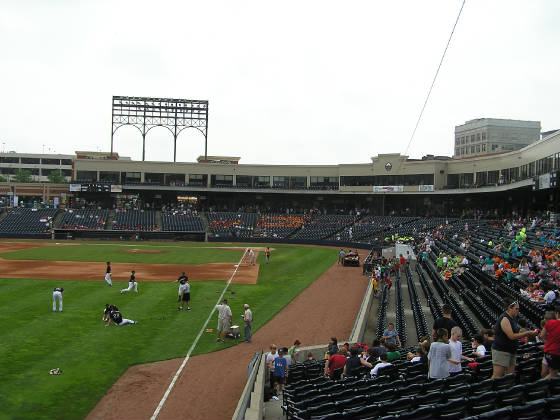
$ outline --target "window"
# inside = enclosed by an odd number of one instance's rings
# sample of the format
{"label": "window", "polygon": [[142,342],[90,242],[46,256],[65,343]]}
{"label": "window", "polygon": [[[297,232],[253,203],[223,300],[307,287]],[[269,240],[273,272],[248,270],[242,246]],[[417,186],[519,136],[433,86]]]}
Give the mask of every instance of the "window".
{"label": "window", "polygon": [[100,173],[99,180],[102,181],[114,182],[116,183],[120,182],[120,174],[119,172],[105,171],[101,171]]}
{"label": "window", "polygon": [[258,188],[270,188],[270,176],[257,176],[256,178],[255,187]]}
{"label": "window", "polygon": [[189,184],[197,186],[203,186],[203,187],[207,186],[207,175],[205,174],[189,174]]}
{"label": "window", "polygon": [[24,164],[40,164],[40,159],[38,158],[23,158],[22,156],[21,161],[21,163]]}
{"label": "window", "polygon": [[77,171],[76,178],[76,180],[85,181],[97,181],[97,172],[95,171]]}
{"label": "window", "polygon": [[471,146],[471,153],[475,153],[475,146]]}
{"label": "window", "polygon": [[289,179],[288,177],[280,176],[274,176],[273,179],[273,187],[276,188],[282,188],[286,189],[289,188]]}
{"label": "window", "polygon": [[461,144],[464,144],[465,142],[465,137],[462,137],[461,140]]}
{"label": "window", "polygon": [[212,175],[211,178],[211,186],[214,187],[223,187],[232,186],[233,184],[233,175]]}
{"label": "window", "polygon": [[140,183],[141,176],[141,172],[122,172],[121,175],[121,179],[123,183]]}
{"label": "window", "polygon": [[45,165],[60,165],[60,159],[43,158],[42,160],[41,158],[41,163]]}
{"label": "window", "polygon": [[455,154],[455,155],[459,155],[460,153],[460,148],[457,148]]}
{"label": "window", "polygon": [[494,144],[492,144],[492,152],[498,149],[498,145]]}
{"label": "window", "polygon": [[483,141],[486,140],[486,132],[482,132],[482,139]]}
{"label": "window", "polygon": [[293,189],[302,189],[307,187],[307,178],[303,176],[294,176],[290,177],[290,188]]}
{"label": "window", "polygon": [[19,163],[20,159],[19,157],[0,157],[0,163]]}
{"label": "window", "polygon": [[456,138],[455,143],[457,146],[459,144],[460,140],[459,138]]}
{"label": "window", "polygon": [[237,175],[236,178],[236,184],[238,187],[249,188],[253,188],[254,177],[245,175]]}
{"label": "window", "polygon": [[61,159],[61,164],[64,165],[72,165],[72,159]]}
{"label": "window", "polygon": [[482,151],[485,152],[486,150],[486,144],[482,144]]}
{"label": "window", "polygon": [[465,149],[463,146],[461,149],[461,155],[464,155],[464,151]]}
{"label": "window", "polygon": [[481,139],[481,135],[479,132],[476,136],[476,140],[478,143]]}
{"label": "window", "polygon": [[476,148],[476,152],[479,153],[480,153],[481,150],[480,145],[477,145]]}
{"label": "window", "polygon": [[471,143],[474,143],[475,139],[475,135],[474,134],[470,136],[471,140]]}
{"label": "window", "polygon": [[159,185],[163,185],[164,183],[164,174],[162,173],[145,173],[144,176],[144,182]]}
{"label": "window", "polygon": [[499,171],[488,171],[488,173],[487,180],[488,184],[496,184],[498,183],[499,175]]}

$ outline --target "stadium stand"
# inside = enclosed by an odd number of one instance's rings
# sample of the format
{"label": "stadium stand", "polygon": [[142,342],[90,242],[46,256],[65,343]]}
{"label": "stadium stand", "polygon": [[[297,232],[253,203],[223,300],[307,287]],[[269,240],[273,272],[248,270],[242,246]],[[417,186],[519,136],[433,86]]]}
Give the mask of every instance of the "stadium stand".
{"label": "stadium stand", "polygon": [[162,231],[173,231],[196,232],[204,232],[204,227],[202,219],[200,215],[189,214],[184,211],[166,211],[161,213],[162,219]]}
{"label": "stadium stand", "polygon": [[62,213],[62,215],[56,226],[58,228],[62,229],[85,230],[102,230],[104,229],[109,216],[109,210],[69,210]]}
{"label": "stadium stand", "polygon": [[309,240],[318,240],[325,239],[332,236],[336,233],[342,230],[347,226],[351,225],[355,220],[354,216],[348,215],[319,215],[312,218],[309,223],[305,223],[302,227],[293,237],[295,238]]}
{"label": "stadium stand", "polygon": [[223,238],[251,238],[255,229],[256,221],[256,214],[254,213],[217,212],[211,212],[207,214],[210,232],[214,237]]}
{"label": "stadium stand", "polygon": [[47,232],[50,228],[49,223],[55,216],[58,211],[57,209],[38,209],[17,208],[13,209],[7,210],[6,215],[0,222],[0,233],[27,234],[35,234]]}
{"label": "stadium stand", "polygon": [[308,223],[310,220],[310,216],[306,215],[298,214],[280,215],[282,214],[262,214],[257,221],[256,228],[256,232],[260,237],[267,238],[278,238],[282,239],[290,236],[302,227],[304,223]]}
{"label": "stadium stand", "polygon": [[113,230],[126,230],[149,231],[153,231],[158,229],[155,225],[155,211],[133,210],[119,210],[115,212],[115,220],[113,224]]}

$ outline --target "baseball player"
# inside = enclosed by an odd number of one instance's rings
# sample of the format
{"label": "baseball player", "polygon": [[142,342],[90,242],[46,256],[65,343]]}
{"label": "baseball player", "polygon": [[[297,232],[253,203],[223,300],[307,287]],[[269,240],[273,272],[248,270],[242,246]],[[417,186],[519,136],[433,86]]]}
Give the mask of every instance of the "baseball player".
{"label": "baseball player", "polygon": [[56,313],[56,303],[58,300],[59,312],[63,312],[63,294],[64,290],[63,288],[55,287],[52,296],[52,311]]}
{"label": "baseball player", "polygon": [[111,324],[111,320],[116,326],[121,326],[129,324],[136,324],[138,323],[134,321],[129,319],[123,318],[121,314],[118,310],[111,310],[109,314],[109,318],[105,326],[107,327]]}
{"label": "baseball player", "polygon": [[188,281],[188,279],[184,279],[180,281],[180,284],[178,293],[179,297],[178,298],[178,302],[180,302],[180,307],[179,305],[178,310],[183,310],[183,307],[186,301],[187,306],[187,310],[191,310],[190,305],[189,307],[190,301],[190,285]]}
{"label": "baseball player", "polygon": [[255,254],[253,250],[251,248],[249,251],[250,265],[253,266],[255,265]]}
{"label": "baseball player", "polygon": [[135,293],[138,293],[138,286],[136,281],[135,280],[135,271],[133,270],[132,269],[127,289],[121,289],[120,292],[122,294],[131,291],[133,287],[135,291]]}
{"label": "baseball player", "polygon": [[182,272],[181,276],[178,278],[177,282],[179,282],[179,283],[183,280],[187,281],[188,279],[188,278],[185,273],[186,272]]}
{"label": "baseball player", "polygon": [[105,280],[109,286],[112,286],[111,273],[111,268],[109,260],[106,264],[106,271]]}
{"label": "baseball player", "polygon": [[114,310],[114,311],[118,311],[118,308],[115,306],[107,303],[105,306],[104,314],[102,320],[103,322],[107,322],[109,319],[110,312]]}

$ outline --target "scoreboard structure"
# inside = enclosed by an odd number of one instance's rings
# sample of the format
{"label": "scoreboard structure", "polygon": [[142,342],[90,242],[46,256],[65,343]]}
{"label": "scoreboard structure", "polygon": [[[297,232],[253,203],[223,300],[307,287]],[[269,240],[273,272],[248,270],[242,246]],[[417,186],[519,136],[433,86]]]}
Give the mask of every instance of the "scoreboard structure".
{"label": "scoreboard structure", "polygon": [[152,128],[160,126],[168,129],[173,136],[174,142],[173,161],[176,162],[176,149],[177,137],[184,129],[192,127],[204,134],[205,144],[204,156],[207,157],[208,114],[209,104],[207,100],[198,100],[142,97],[113,96],[112,105],[111,156],[113,152],[114,134],[121,127],[127,125],[133,126],[139,130],[142,136],[142,161],[145,161],[145,147],[146,135]]}

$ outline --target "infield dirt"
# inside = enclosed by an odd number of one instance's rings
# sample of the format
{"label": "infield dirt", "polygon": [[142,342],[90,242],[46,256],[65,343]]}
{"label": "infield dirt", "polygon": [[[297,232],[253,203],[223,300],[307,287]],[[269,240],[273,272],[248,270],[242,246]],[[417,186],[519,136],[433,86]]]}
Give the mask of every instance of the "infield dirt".
{"label": "infield dirt", "polygon": [[[111,263],[113,281],[128,281],[131,270],[135,270],[137,280],[141,282],[147,281],[152,282],[166,282],[176,280],[184,270],[190,281],[221,280],[228,280],[235,269],[235,263],[211,263],[196,265],[123,263]],[[104,281],[106,263],[100,262],[57,261],[34,260],[9,260],[0,258],[2,265],[1,278],[24,278],[96,281]],[[0,246],[0,253],[46,246],[72,246],[80,244],[65,243],[13,242],[2,242]],[[250,266],[242,264],[239,268],[232,282],[236,284],[256,284],[258,276],[259,265]],[[223,248],[237,251],[245,248]]]}

